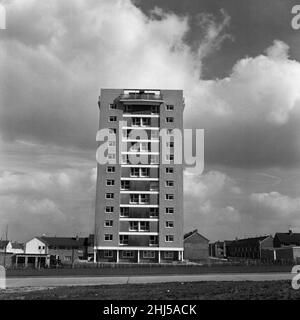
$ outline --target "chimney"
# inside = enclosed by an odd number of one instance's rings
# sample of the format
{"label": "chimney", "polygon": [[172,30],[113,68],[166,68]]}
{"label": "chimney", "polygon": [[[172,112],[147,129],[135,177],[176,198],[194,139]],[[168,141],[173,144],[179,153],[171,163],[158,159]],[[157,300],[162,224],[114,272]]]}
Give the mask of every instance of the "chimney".
{"label": "chimney", "polygon": [[291,235],[292,234],[292,230],[290,229],[289,229],[288,234]]}

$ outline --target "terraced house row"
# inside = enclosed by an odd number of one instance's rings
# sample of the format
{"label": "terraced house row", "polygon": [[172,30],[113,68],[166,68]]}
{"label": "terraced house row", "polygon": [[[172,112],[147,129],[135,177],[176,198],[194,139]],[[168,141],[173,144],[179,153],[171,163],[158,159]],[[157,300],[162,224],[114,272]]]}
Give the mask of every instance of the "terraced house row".
{"label": "terraced house row", "polygon": [[[106,142],[108,146],[107,156],[109,163],[98,163],[97,170],[95,241],[95,260],[102,262],[170,262],[183,260],[183,166],[174,162],[174,129],[183,129],[183,113],[184,107],[183,92],[179,90],[104,89],[103,89],[99,99],[99,130],[107,128],[111,135]],[[167,147],[169,152],[165,155],[162,151],[162,146],[160,134],[162,128],[170,137]],[[124,143],[121,148],[120,142]]]}

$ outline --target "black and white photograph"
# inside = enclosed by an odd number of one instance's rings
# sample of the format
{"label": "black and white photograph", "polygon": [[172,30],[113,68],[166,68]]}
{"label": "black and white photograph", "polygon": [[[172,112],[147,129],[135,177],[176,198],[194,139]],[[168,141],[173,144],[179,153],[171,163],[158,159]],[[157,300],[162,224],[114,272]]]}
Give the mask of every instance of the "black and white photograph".
{"label": "black and white photograph", "polygon": [[98,300],[97,314],[99,319],[182,316],[199,319],[202,300],[300,300],[300,0],[0,0],[0,305],[9,301],[10,309],[21,300]]}

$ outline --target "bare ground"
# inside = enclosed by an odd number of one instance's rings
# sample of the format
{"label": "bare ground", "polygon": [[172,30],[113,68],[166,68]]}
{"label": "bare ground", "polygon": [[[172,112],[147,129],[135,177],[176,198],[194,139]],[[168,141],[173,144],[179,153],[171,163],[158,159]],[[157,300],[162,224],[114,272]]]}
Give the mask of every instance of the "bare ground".
{"label": "bare ground", "polygon": [[290,281],[269,281],[253,282],[249,281],[233,282],[229,281],[227,282],[209,282],[177,283],[145,284],[135,284],[95,286],[62,287],[54,288],[24,288],[4,290],[0,291],[0,300],[76,300],[80,299],[89,300],[160,300],[164,299],[171,300],[182,300],[186,299],[197,300],[288,300],[300,300],[300,290],[296,290],[292,289]]}

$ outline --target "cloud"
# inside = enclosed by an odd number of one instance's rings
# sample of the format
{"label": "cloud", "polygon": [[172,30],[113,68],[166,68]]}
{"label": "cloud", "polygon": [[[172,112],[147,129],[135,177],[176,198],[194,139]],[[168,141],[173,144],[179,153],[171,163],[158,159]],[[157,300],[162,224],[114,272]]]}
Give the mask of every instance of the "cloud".
{"label": "cloud", "polygon": [[241,214],[238,209],[234,207],[232,203],[229,205],[226,200],[222,202],[222,199],[226,199],[226,195],[231,195],[232,201],[237,190],[240,191],[235,181],[222,172],[216,171],[210,171],[202,175],[192,175],[185,172],[184,181],[184,208],[185,228],[187,231],[191,229],[197,228],[212,240],[215,239],[230,237],[232,233],[232,228],[240,224],[242,220]]}
{"label": "cloud", "polygon": [[222,15],[222,22],[217,22],[214,15],[203,12],[197,15],[196,20],[197,18],[197,24],[200,28],[200,30],[204,31],[204,36],[200,40],[200,44],[198,48],[199,57],[203,58],[215,51],[220,49],[223,42],[227,39],[233,40],[233,36],[223,31],[230,25],[231,18],[223,8],[220,11]]}
{"label": "cloud", "polygon": [[10,235],[20,240],[44,233],[49,234],[64,235],[73,235],[76,233],[87,234],[93,231],[94,217],[95,181],[95,170],[65,169],[64,171],[48,172],[29,172],[27,173],[6,171],[0,175],[0,216],[1,226],[0,233],[4,230],[5,225],[9,225]]}
{"label": "cloud", "polygon": [[28,1],[14,0],[6,4],[10,23],[1,38],[0,55],[0,134],[7,142],[19,139],[63,146],[78,146],[84,149],[95,149],[95,137],[98,113],[96,102],[100,87],[142,87],[183,88],[186,98],[185,127],[205,128],[206,163],[245,167],[264,167],[268,165],[293,166],[300,164],[300,147],[299,142],[300,126],[299,99],[300,63],[289,59],[287,43],[277,40],[262,54],[255,57],[245,57],[236,62],[231,74],[224,79],[201,80],[203,58],[219,49],[222,43],[233,36],[226,31],[230,23],[230,16],[222,9],[219,22],[214,16],[204,12],[195,14],[198,20],[199,39],[195,45],[185,41],[191,29],[191,17],[178,15],[156,8],[147,16],[129,0],[110,1],[56,0],[46,3],[36,0]]}
{"label": "cloud", "polygon": [[0,55],[1,80],[0,93],[0,133],[5,140],[22,139],[62,145],[73,145],[83,148],[95,148],[95,137],[98,116],[97,99],[100,87],[142,87],[187,88],[192,84],[198,83],[201,72],[201,56],[223,42],[222,30],[228,25],[228,15],[223,17],[224,21],[219,23],[209,15],[202,27],[204,35],[195,51],[184,40],[190,29],[188,17],[178,15],[155,8],[148,17],[129,0],[108,1],[56,0],[46,3],[35,0],[29,1],[13,0],[6,4],[9,17],[9,27],[1,38]]}
{"label": "cloud", "polygon": [[278,192],[272,191],[274,192],[266,193],[254,193],[251,195],[251,199],[255,202],[261,205],[271,209],[278,212],[281,216],[286,217],[292,214],[293,213],[299,213],[300,209],[300,198],[292,198],[288,196],[284,195],[283,195]]}
{"label": "cloud", "polygon": [[299,88],[300,76],[300,62],[288,59],[288,46],[280,41],[275,41],[273,45],[266,50],[267,55],[260,55],[256,57],[247,57],[237,61],[230,76],[219,80],[203,81],[190,93],[185,114],[186,123],[191,127],[200,127],[205,128],[205,144],[206,162],[210,163],[235,167],[260,168],[275,166],[290,167],[300,165],[300,145],[299,141],[300,129],[300,92]]}

